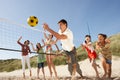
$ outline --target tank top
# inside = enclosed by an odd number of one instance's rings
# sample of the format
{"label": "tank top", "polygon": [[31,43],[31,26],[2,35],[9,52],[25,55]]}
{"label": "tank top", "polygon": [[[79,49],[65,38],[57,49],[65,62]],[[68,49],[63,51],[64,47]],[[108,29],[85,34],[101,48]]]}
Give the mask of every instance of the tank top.
{"label": "tank top", "polygon": [[37,61],[39,62],[37,63],[41,63],[46,61],[45,56],[46,55],[42,53],[44,53],[43,49],[41,49],[37,51],[38,55]]}

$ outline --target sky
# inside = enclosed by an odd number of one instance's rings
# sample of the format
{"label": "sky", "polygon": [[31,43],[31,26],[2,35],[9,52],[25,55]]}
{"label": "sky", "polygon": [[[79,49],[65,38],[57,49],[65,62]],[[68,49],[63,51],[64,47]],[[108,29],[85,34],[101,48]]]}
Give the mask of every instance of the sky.
{"label": "sky", "polygon": [[[27,39],[31,40],[34,44],[38,42],[41,42],[41,40],[43,37],[43,33],[42,33],[39,31],[32,30],[27,23],[27,18],[32,15],[37,17],[39,19],[39,23],[35,28],[35,29],[42,30],[44,29],[41,26],[45,21],[50,27],[51,28],[57,32],[59,29],[57,22],[62,19],[63,19],[67,20],[68,24],[68,27],[73,31],[74,39],[74,43],[76,47],[79,47],[80,45],[84,40],[84,36],[90,32],[91,38],[92,36],[92,41],[96,41],[97,40],[97,36],[99,33],[103,33],[108,35],[109,36],[119,33],[120,33],[120,0],[0,0],[0,19],[5,19],[10,21],[11,22],[7,23],[0,21],[0,26],[2,26],[0,29],[0,47],[2,47],[16,49],[20,50],[21,48],[16,42],[19,37],[22,36],[23,36],[22,42]],[[20,58],[21,54],[16,52],[4,51],[0,50],[0,59],[7,59],[16,58]],[[24,25],[28,27],[26,28],[25,28],[22,26],[19,25]],[[18,24],[13,24],[12,22],[16,23]],[[58,46],[60,43],[61,42],[58,42]],[[88,27],[89,25],[89,29],[88,31]]]}

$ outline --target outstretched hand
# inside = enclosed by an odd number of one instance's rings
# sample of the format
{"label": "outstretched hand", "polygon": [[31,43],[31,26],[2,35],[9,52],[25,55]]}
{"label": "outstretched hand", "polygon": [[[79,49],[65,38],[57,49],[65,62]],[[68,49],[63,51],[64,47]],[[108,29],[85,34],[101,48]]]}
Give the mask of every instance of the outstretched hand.
{"label": "outstretched hand", "polygon": [[20,38],[18,40],[19,42],[22,38],[22,37],[21,35]]}
{"label": "outstretched hand", "polygon": [[44,30],[48,30],[49,28],[48,24],[46,23],[44,23],[43,26]]}
{"label": "outstretched hand", "polygon": [[22,39],[22,37],[21,35],[19,39]]}
{"label": "outstretched hand", "polygon": [[43,44],[44,43],[44,39],[42,39]]}

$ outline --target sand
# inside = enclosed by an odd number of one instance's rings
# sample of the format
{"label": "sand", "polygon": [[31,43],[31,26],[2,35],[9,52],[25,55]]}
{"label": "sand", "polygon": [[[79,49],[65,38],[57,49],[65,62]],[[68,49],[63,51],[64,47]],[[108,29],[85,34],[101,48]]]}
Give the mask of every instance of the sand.
{"label": "sand", "polygon": [[[42,72],[40,72],[40,78],[42,79],[38,79],[36,78],[37,72],[36,73],[37,68],[32,68],[32,77],[29,77],[29,71],[30,70],[26,69],[26,78],[24,79],[22,76],[22,70],[17,70],[10,72],[1,72],[0,75],[0,80],[40,80],[44,80],[42,74]],[[91,65],[92,64],[90,64],[88,59],[87,59],[83,61],[80,61],[79,63],[80,67],[83,73],[83,74],[85,77],[84,79],[80,79],[80,77],[77,73],[76,76],[76,80],[102,80],[104,79],[99,79],[95,78],[95,73]],[[112,64],[112,80],[120,80],[120,57],[113,57]],[[60,80],[70,80],[71,78],[71,77],[68,71],[67,66],[68,65],[59,65],[61,66],[56,66],[56,69]],[[100,76],[101,78],[103,74],[103,70],[101,65],[100,60],[95,61],[100,65],[100,68],[98,69]],[[50,77],[48,76],[50,76],[48,67],[43,68],[45,69],[46,80],[50,80]],[[53,74],[53,78],[51,80],[55,80],[54,73]]]}

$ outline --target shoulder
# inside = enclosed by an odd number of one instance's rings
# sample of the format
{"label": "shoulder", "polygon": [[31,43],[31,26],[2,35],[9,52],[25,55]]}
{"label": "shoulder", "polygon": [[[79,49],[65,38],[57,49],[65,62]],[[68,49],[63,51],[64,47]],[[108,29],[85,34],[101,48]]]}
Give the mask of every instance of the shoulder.
{"label": "shoulder", "polygon": [[63,34],[70,36],[74,35],[73,34],[73,33],[68,27]]}
{"label": "shoulder", "polygon": [[68,33],[72,33],[72,32],[68,27],[65,32]]}
{"label": "shoulder", "polygon": [[58,33],[61,34],[61,30],[59,29]]}

